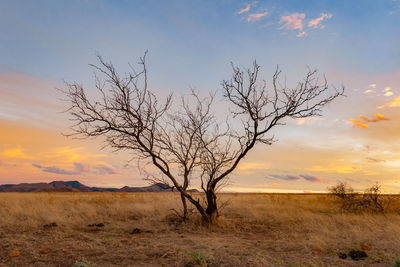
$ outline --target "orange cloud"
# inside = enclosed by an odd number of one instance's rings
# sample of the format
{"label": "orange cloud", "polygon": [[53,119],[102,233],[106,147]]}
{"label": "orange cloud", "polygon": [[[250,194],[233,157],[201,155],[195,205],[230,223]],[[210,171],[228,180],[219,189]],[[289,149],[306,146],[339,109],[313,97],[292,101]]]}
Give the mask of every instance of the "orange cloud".
{"label": "orange cloud", "polygon": [[325,19],[329,19],[333,17],[333,15],[332,14],[328,14],[322,13],[321,16],[315,19],[309,21],[308,26],[308,27],[312,27],[315,28],[319,26],[321,27],[320,23]]}
{"label": "orange cloud", "polygon": [[268,12],[263,12],[265,13],[260,13],[250,14],[247,19],[248,22],[253,21],[259,20],[260,19],[268,14]]}
{"label": "orange cloud", "polygon": [[363,92],[366,94],[368,94],[374,92],[373,90],[369,89]]}
{"label": "orange cloud", "polygon": [[321,120],[323,120],[323,118],[317,117],[311,117],[307,118],[300,118],[296,120],[296,124],[299,125],[309,125],[313,124],[318,121]]}
{"label": "orange cloud", "polygon": [[242,9],[239,11],[238,10],[238,14],[241,14],[249,11],[251,7],[250,4],[247,4],[246,8]]}
{"label": "orange cloud", "polygon": [[31,158],[30,157],[24,153],[22,148],[16,148],[12,149],[7,149],[1,154],[4,156],[8,158],[29,159],[27,158]]}
{"label": "orange cloud", "polygon": [[296,36],[299,37],[303,37],[307,35],[307,32],[304,31],[300,33]]}
{"label": "orange cloud", "polygon": [[370,121],[374,122],[382,120],[388,120],[388,118],[387,118],[383,115],[379,113],[375,114],[376,119],[370,120]]}
{"label": "orange cloud", "polygon": [[352,118],[349,120],[355,127],[359,128],[363,128],[365,129],[369,127],[367,123],[367,122],[374,123],[372,122],[377,122],[385,120],[389,120],[388,118],[383,115],[379,113],[377,113],[373,119],[369,119],[366,117],[362,115],[359,115],[359,119],[361,120],[357,120]]}
{"label": "orange cloud", "polygon": [[270,168],[269,166],[265,164],[255,163],[249,163],[243,162],[238,166],[238,170],[246,171],[251,170],[268,170]]}
{"label": "orange cloud", "polygon": [[400,107],[400,96],[397,97],[391,101],[389,103],[389,107]]}
{"label": "orange cloud", "polygon": [[388,97],[393,95],[393,92],[389,91],[387,91],[384,95]]}
{"label": "orange cloud", "polygon": [[363,168],[360,166],[347,164],[343,165],[340,164],[340,165],[332,163],[333,164],[330,164],[322,166],[321,165],[313,166],[310,170],[318,172],[326,172],[335,173],[333,172],[340,173],[353,173],[357,172],[362,171]]}
{"label": "orange cloud", "polygon": [[272,183],[270,184],[256,184],[256,187],[272,187],[270,186],[275,187],[282,186],[282,184],[276,183]]}
{"label": "orange cloud", "polygon": [[281,26],[280,29],[287,29],[294,30],[298,29],[299,30],[303,30],[303,19],[305,18],[305,14],[303,13],[295,13],[290,15],[281,17],[280,23],[284,23],[285,24]]}
{"label": "orange cloud", "polygon": [[349,120],[351,124],[352,123],[355,127],[360,128],[364,128],[364,129],[368,128],[368,125],[365,123],[361,122],[361,121],[350,118]]}

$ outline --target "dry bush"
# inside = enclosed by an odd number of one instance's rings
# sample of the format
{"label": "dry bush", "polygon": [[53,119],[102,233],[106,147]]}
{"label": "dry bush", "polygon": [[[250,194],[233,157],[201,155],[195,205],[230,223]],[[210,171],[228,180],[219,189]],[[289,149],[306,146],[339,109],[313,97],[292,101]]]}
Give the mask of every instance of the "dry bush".
{"label": "dry bush", "polygon": [[329,192],[341,200],[341,206],[342,210],[349,212],[364,212],[381,213],[386,212],[390,209],[390,205],[394,198],[393,196],[383,195],[381,191],[381,185],[377,183],[368,188],[362,193],[355,192],[351,186],[343,182],[341,182],[336,185],[328,188]]}

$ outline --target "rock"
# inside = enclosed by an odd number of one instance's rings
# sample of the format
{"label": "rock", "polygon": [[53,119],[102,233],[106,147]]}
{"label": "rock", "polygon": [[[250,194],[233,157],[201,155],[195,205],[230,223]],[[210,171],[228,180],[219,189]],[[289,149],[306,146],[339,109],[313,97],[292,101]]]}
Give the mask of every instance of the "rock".
{"label": "rock", "polygon": [[10,252],[9,256],[12,257],[18,257],[20,255],[20,251],[18,249],[14,249],[14,250]]}
{"label": "rock", "polygon": [[39,251],[39,253],[45,255],[43,254],[47,254],[50,252],[46,249],[43,249]]}
{"label": "rock", "polygon": [[338,254],[339,258],[344,259],[348,258],[347,257],[347,254],[345,253],[341,253],[341,252]]}
{"label": "rock", "polygon": [[370,246],[363,244],[361,247],[363,251],[370,251]]}
{"label": "rock", "polygon": [[58,227],[57,223],[53,222],[48,224],[43,225],[44,228],[51,228]]}
{"label": "rock", "polygon": [[100,227],[98,227],[94,225],[95,226],[89,226],[89,230],[93,232],[101,231],[103,229]]}
{"label": "rock", "polygon": [[315,248],[314,247],[313,252],[317,253],[321,253],[324,251],[320,248]]}
{"label": "rock", "polygon": [[142,232],[139,228],[134,228],[131,233],[132,234],[138,234]]}
{"label": "rock", "polygon": [[99,223],[97,224],[89,224],[88,227],[96,227],[100,228],[104,227],[104,223]]}
{"label": "rock", "polygon": [[351,259],[356,261],[364,259],[368,256],[365,251],[359,250],[350,250],[349,255],[351,258]]}

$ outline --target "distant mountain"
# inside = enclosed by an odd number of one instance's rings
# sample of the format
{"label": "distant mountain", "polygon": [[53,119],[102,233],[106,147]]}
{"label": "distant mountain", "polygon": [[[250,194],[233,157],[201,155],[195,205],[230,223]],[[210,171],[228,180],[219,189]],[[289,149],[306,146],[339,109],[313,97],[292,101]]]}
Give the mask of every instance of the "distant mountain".
{"label": "distant mountain", "polygon": [[[130,187],[126,186],[119,189],[117,188],[87,187],[89,186],[84,185],[77,181],[54,181],[49,183],[31,183],[9,184],[0,185],[0,192],[169,192],[174,191],[175,193],[177,189],[173,190],[167,185],[162,183],[157,183],[149,186],[143,187]],[[199,192],[195,189],[191,189],[193,190],[188,190],[188,192]]]}

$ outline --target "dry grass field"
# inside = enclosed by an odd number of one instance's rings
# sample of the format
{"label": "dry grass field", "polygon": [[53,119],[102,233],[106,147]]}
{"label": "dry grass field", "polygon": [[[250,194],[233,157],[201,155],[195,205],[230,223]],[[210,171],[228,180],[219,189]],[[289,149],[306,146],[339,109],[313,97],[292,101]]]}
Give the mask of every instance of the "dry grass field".
{"label": "dry grass field", "polygon": [[[340,211],[340,205],[332,196],[326,195],[298,194],[222,194],[219,199],[224,203],[223,212],[219,225],[211,228],[204,228],[195,215],[187,222],[180,225],[170,210],[180,204],[179,195],[175,193],[1,193],[0,198],[0,266],[391,266],[400,252],[400,202],[397,198],[392,203],[391,208],[386,214],[349,214]],[[348,257],[341,260],[338,253],[346,253],[353,249],[364,250],[369,257],[355,262]],[[105,226],[89,226],[101,223]]]}

